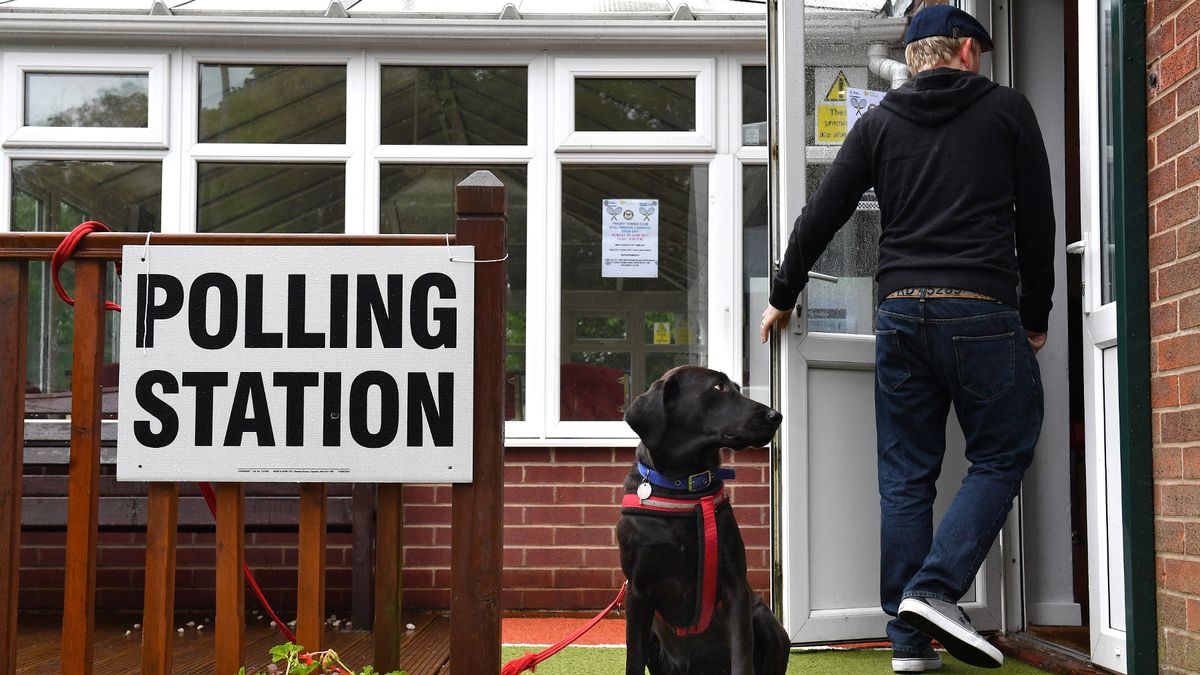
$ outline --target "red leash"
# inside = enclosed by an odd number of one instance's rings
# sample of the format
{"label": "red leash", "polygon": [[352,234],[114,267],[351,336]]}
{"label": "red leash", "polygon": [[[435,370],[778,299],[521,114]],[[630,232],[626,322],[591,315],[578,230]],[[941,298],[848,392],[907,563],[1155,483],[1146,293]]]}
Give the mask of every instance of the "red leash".
{"label": "red leash", "polygon": [[603,610],[586,624],[557,643],[535,654],[527,652],[522,656],[507,662],[501,670],[501,675],[517,675],[527,670],[533,672],[539,664],[548,659],[579,638],[599,623],[599,621],[619,604],[624,596],[628,582],[624,582],[615,599]]}
{"label": "red leash", "polygon": [[[111,232],[110,228],[97,221],[86,221],[74,228],[56,248],[51,260],[51,272],[53,284],[58,295],[68,304],[74,306],[74,300],[66,292],[59,279],[59,272],[62,267],[72,256],[79,242],[87,235],[93,232]],[[276,614],[266,598],[248,565],[243,562],[243,571],[249,585],[265,610],[279,629],[284,638],[293,643],[297,642],[296,636]],[[199,486],[211,514],[216,517],[215,494],[210,483],[200,482]],[[106,300],[104,306],[106,311],[122,311],[119,304]],[[116,262],[117,275],[121,273],[120,262]]]}

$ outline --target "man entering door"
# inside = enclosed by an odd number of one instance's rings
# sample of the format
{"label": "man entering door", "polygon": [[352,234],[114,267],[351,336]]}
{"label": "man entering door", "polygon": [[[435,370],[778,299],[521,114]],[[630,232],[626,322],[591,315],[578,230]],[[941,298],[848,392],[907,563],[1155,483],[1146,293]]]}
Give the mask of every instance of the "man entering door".
{"label": "man entering door", "polygon": [[[1044,344],[1053,282],[1054,225],[1048,162],[1036,118],[1024,95],[979,76],[980,54],[992,48],[990,36],[973,17],[951,6],[932,6],[915,15],[906,35],[906,57],[915,77],[854,124],[827,175],[797,220],[762,319],[761,338],[765,343],[773,325],[785,326],[810,270],[865,191],[874,186],[882,216],[877,277],[879,308],[876,336],[876,418],[881,521],[881,605],[895,618],[888,624],[895,671],[916,672],[939,668],[942,661],[929,647],[935,637],[955,656],[974,665],[997,667],[1003,656],[976,633],[957,606],[1002,526],[1033,455],[1042,420],[1042,388],[1034,352]],[[944,426],[952,402],[966,438],[970,469],[935,537],[932,522],[934,495],[945,447]]]}

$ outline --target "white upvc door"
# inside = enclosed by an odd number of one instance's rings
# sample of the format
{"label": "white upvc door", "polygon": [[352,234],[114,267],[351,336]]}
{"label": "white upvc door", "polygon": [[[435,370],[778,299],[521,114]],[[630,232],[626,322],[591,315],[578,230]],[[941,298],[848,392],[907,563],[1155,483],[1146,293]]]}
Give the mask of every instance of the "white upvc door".
{"label": "white upvc door", "polygon": [[[794,643],[821,643],[883,638],[888,617],[881,611],[879,594],[880,522],[874,415],[874,316],[873,279],[880,216],[869,194],[850,223],[844,226],[815,270],[837,277],[837,282],[813,280],[802,298],[803,310],[781,337],[782,448],[780,465],[782,530],[780,559],[783,584],[783,621]],[[903,19],[881,19],[878,33],[860,26],[846,45],[847,33],[826,15],[811,16],[806,34],[802,3],[780,2],[775,56],[780,167],[779,252],[783,250],[791,224],[837,148],[807,144],[812,118],[805,114],[805,68],[834,69],[858,59],[865,70],[867,44],[902,31]],[[961,604],[969,612],[976,627],[985,630],[1001,627],[1000,556],[994,547]],[[940,520],[967,470],[962,433],[952,414],[947,424],[947,450],[933,516]],[[852,86],[858,73],[845,69]],[[821,43],[841,35],[842,44]],[[820,83],[818,97],[831,85]]]}
{"label": "white upvc door", "polygon": [[1082,255],[1083,280],[1083,359],[1085,411],[1089,589],[1091,658],[1095,663],[1122,673],[1127,670],[1123,544],[1123,525],[1120,459],[1117,356],[1119,347],[1116,317],[1117,305],[1113,290],[1114,258],[1111,200],[1112,189],[1111,62],[1111,31],[1109,2],[1089,9],[1081,4],[1079,18],[1080,70],[1081,230],[1083,238],[1068,250]]}

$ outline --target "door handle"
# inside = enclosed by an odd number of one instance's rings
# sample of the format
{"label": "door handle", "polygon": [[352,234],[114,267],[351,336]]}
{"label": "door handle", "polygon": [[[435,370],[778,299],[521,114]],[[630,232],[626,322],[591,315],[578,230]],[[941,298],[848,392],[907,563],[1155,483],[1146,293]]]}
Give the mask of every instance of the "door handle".
{"label": "door handle", "polygon": [[1068,254],[1079,255],[1083,254],[1087,246],[1087,241],[1085,237],[1066,246],[1066,251]]}
{"label": "door handle", "polygon": [[808,278],[818,280],[834,283],[838,283],[839,278],[834,276],[824,274],[812,271],[808,271]]}

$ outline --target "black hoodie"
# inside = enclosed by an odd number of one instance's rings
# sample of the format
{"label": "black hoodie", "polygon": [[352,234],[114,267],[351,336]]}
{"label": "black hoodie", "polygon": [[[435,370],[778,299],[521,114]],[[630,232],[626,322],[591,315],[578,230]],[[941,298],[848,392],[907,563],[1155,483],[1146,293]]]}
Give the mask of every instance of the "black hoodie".
{"label": "black hoodie", "polygon": [[1035,114],[1023,94],[968,71],[939,68],[922,72],[899,89],[888,92],[880,107],[866,113],[852,128],[829,171],[795,223],[781,267],[774,280],[769,302],[778,309],[792,308],[807,279],[807,274],[836,232],[853,213],[862,194],[873,186],[879,202],[882,222],[877,275],[879,301],[895,290],[917,286],[949,287],[982,293],[1019,308],[1025,329],[1044,333],[1051,305],[1055,228],[1048,161]]}

